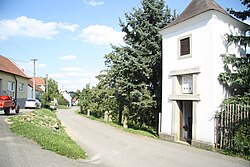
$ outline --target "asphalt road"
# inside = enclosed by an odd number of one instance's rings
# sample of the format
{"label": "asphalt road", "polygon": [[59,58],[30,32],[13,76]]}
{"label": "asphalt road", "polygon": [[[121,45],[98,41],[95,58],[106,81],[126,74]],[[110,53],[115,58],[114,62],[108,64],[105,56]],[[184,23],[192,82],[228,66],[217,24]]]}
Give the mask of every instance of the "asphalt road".
{"label": "asphalt road", "polygon": [[[4,120],[14,115],[6,116],[0,110],[0,167],[84,167],[122,167],[126,166],[133,167],[158,167],[162,166],[167,167],[217,167],[249,167],[250,163],[244,160],[223,155],[187,146],[136,135],[124,132],[105,124],[94,121],[82,117],[72,112],[77,108],[73,108],[70,110],[60,110],[56,113],[66,128],[66,130],[75,141],[87,151],[89,158],[85,160],[74,160],[63,157],[57,154],[43,149],[32,141],[14,134],[10,131],[9,126]],[[22,110],[21,113],[27,112],[27,110]]]}
{"label": "asphalt road", "polygon": [[119,130],[108,125],[85,118],[78,115],[73,112],[76,108],[73,108],[69,110],[59,110],[57,113],[58,118],[61,120],[67,131],[74,140],[88,152],[89,158],[86,162],[92,166],[99,165],[97,166],[112,167],[181,167],[185,166],[186,167],[249,167],[250,163],[244,160],[219,154],[214,152],[207,151],[184,145],[168,142],[132,134]]}
{"label": "asphalt road", "polygon": [[[92,166],[90,163],[83,160],[74,160],[63,157],[57,154],[43,149],[32,141],[22,137],[17,136],[10,131],[9,126],[4,120],[9,117],[16,115],[14,114],[9,116],[5,116],[3,111],[0,111],[0,167],[83,167],[87,167]],[[23,110],[19,113],[29,112],[29,110]]]}

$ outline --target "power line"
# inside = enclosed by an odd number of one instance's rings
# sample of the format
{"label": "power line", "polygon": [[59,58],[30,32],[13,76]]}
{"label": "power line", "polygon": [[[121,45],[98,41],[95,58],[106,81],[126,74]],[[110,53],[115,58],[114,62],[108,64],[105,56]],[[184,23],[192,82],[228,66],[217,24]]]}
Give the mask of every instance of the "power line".
{"label": "power line", "polygon": [[[19,42],[16,40],[12,38],[9,38],[8,40],[11,44],[13,49],[13,46],[17,52],[18,51],[20,53],[22,53],[22,58],[24,58],[28,61],[25,62],[29,62],[29,60],[32,56],[34,54],[31,54],[29,49],[27,49],[26,45],[22,44],[24,43]],[[7,48],[7,49],[9,48],[7,44],[2,43],[0,44],[6,45],[2,48]],[[24,62],[25,61],[21,60],[15,59],[18,61]]]}
{"label": "power line", "polygon": [[31,61],[28,61],[20,60],[8,57],[6,57],[14,61],[22,62],[27,63]]}

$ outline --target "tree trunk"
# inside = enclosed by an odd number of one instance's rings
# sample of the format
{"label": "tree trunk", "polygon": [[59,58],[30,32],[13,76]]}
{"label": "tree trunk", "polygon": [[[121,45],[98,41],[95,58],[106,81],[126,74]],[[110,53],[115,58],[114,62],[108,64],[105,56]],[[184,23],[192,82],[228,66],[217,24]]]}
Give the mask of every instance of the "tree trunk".
{"label": "tree trunk", "polygon": [[119,106],[119,113],[118,122],[121,126],[122,124],[122,117],[123,107]]}

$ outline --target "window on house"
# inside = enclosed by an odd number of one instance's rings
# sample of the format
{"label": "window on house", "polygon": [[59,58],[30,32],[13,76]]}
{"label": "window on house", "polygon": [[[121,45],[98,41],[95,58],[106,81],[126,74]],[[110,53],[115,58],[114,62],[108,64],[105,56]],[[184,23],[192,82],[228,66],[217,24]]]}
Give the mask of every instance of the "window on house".
{"label": "window on house", "polygon": [[180,54],[181,56],[190,54],[190,39],[188,36],[187,38],[181,39],[180,42]]}
{"label": "window on house", "polygon": [[182,93],[185,94],[192,94],[193,92],[193,76],[191,75],[183,75],[182,78]]}
{"label": "window on house", "polygon": [[24,84],[23,83],[19,83],[19,92],[23,92],[24,90]]}
{"label": "window on house", "polygon": [[9,80],[8,85],[8,91],[14,92],[15,90],[15,83],[14,82],[10,82]]}
{"label": "window on house", "polygon": [[179,38],[178,42],[179,40],[179,57],[180,59],[184,58],[191,57],[191,44],[192,46],[191,41],[191,35],[186,36],[181,38]]}

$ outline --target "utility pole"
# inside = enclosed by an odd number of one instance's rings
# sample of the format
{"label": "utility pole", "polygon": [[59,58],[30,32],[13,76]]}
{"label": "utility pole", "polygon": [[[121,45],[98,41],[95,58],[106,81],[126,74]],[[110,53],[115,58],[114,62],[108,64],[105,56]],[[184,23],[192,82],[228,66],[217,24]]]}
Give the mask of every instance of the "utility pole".
{"label": "utility pole", "polygon": [[35,71],[36,67],[35,69],[36,65],[35,67],[36,63],[37,60],[38,62],[38,59],[31,59],[32,62],[33,60],[33,99],[35,99],[35,91],[36,79],[35,81],[36,73],[36,69]]}
{"label": "utility pole", "polygon": [[47,102],[49,98],[48,84],[48,74],[46,74],[46,88],[45,92],[47,93]]}

